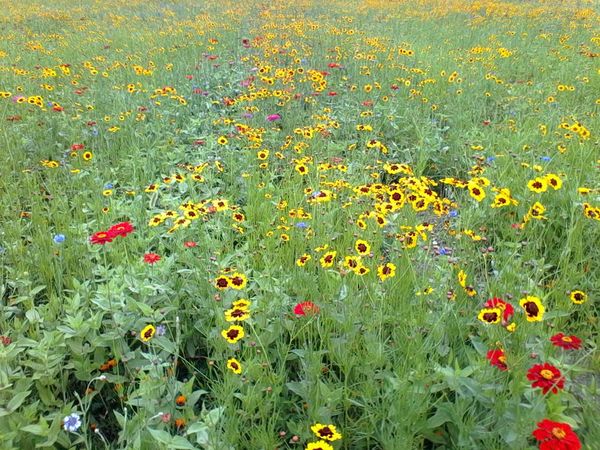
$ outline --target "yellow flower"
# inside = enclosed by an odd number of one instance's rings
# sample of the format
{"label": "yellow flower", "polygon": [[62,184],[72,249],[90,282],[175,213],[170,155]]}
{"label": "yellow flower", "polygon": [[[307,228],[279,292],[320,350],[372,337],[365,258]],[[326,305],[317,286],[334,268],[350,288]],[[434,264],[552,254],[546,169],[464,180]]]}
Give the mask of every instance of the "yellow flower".
{"label": "yellow flower", "polygon": [[354,247],[357,253],[361,255],[368,255],[370,252],[371,248],[367,241],[363,240],[357,240]]}
{"label": "yellow flower", "polygon": [[342,435],[338,432],[335,426],[331,424],[326,425],[318,423],[310,427],[312,432],[318,437],[325,440],[329,441],[333,441],[337,440],[342,439]]}
{"label": "yellow flower", "polygon": [[232,372],[236,374],[240,374],[242,372],[242,368],[241,364],[238,360],[234,358],[230,358],[227,362],[227,368],[231,370]]}
{"label": "yellow flower", "polygon": [[228,139],[224,136],[220,136],[217,140],[217,143],[221,145],[226,145],[228,143]]}
{"label": "yellow flower", "polygon": [[571,301],[575,304],[582,304],[586,301],[588,297],[587,294],[582,291],[578,290],[577,290],[570,292],[570,297]]}
{"label": "yellow flower", "polygon": [[228,343],[233,344],[237,343],[240,340],[245,336],[244,329],[240,326],[236,325],[232,325],[227,329],[221,331],[221,335],[226,339]]}
{"label": "yellow flower", "polygon": [[320,263],[323,268],[328,268],[333,266],[337,252],[335,251],[329,251],[324,254],[320,259]]}
{"label": "yellow flower", "polygon": [[396,266],[392,263],[386,263],[386,264],[379,266],[377,270],[378,276],[379,277],[381,281],[385,281],[386,279],[394,277],[396,272]]}
{"label": "yellow flower", "polygon": [[320,440],[321,441],[308,443],[305,449],[306,450],[334,450],[334,448],[329,444],[326,441]]}
{"label": "yellow flower", "polygon": [[528,296],[521,299],[519,303],[526,313],[527,322],[542,321],[545,310],[544,306],[542,304],[540,299],[534,296]]}
{"label": "yellow flower", "polygon": [[153,325],[150,324],[143,328],[140,333],[140,338],[143,342],[147,342],[155,336],[156,329]]}
{"label": "yellow flower", "polygon": [[530,190],[537,193],[545,192],[547,190],[548,184],[547,180],[545,178],[537,177],[534,179],[529,181],[527,185],[529,189]]}

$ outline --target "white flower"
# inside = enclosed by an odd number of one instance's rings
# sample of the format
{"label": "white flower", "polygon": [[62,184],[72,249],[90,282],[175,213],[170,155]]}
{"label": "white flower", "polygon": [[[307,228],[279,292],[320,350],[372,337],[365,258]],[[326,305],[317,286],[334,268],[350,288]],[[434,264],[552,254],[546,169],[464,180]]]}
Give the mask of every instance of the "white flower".
{"label": "white flower", "polygon": [[67,416],[63,419],[63,427],[65,431],[74,432],[75,432],[81,427],[82,423],[80,418],[78,414],[76,413],[72,413],[71,415]]}

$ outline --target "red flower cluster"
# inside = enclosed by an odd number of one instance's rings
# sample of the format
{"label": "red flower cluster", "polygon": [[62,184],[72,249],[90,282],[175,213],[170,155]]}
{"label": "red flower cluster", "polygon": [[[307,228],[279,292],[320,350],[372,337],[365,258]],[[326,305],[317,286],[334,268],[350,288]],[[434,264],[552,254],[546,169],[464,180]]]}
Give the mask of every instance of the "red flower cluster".
{"label": "red flower cluster", "polygon": [[114,239],[119,236],[124,237],[133,232],[135,227],[129,222],[122,222],[112,226],[109,230],[105,231],[101,231],[94,233],[90,238],[90,243],[95,244],[103,245],[110,242]]}
{"label": "red flower cluster", "polygon": [[527,378],[532,382],[533,380],[532,387],[541,387],[544,395],[549,391],[553,393],[557,393],[559,389],[563,389],[565,380],[561,375],[560,370],[554,366],[548,363],[537,364],[530,368],[527,374]]}
{"label": "red flower cluster", "polygon": [[581,449],[581,444],[577,435],[573,431],[569,425],[565,423],[556,422],[545,419],[538,423],[538,428],[531,433],[539,441],[539,450],[577,450]]}
{"label": "red flower cluster", "polygon": [[558,333],[550,338],[550,340],[554,346],[560,347],[566,350],[577,350],[581,348],[582,340],[575,336],[576,335],[567,336],[562,333]]}

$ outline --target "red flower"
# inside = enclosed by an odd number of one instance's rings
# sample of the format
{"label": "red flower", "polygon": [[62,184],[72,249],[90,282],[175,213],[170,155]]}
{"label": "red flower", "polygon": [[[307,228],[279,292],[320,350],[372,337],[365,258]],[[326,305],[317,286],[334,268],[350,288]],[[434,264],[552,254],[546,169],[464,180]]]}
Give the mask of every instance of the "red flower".
{"label": "red flower", "polygon": [[500,298],[495,297],[487,300],[484,306],[486,308],[497,308],[502,309],[503,313],[502,317],[504,322],[508,322],[514,314],[514,309],[511,304],[506,302]]}
{"label": "red flower", "polygon": [[184,247],[189,248],[193,248],[197,246],[197,243],[193,241],[188,241],[184,242]]}
{"label": "red flower", "polygon": [[133,232],[135,230],[134,229],[133,225],[129,222],[122,222],[112,226],[108,231],[108,233],[115,237],[119,236],[124,237]]}
{"label": "red flower", "polygon": [[96,244],[103,245],[107,243],[112,242],[115,236],[105,231],[100,231],[95,233],[90,237],[90,241],[92,244]]}
{"label": "red flower", "polygon": [[145,254],[143,260],[144,258],[144,262],[145,262],[152,265],[153,264],[159,261],[160,261],[161,257],[158,254],[150,252]]}
{"label": "red flower", "polygon": [[533,435],[539,443],[539,450],[577,450],[581,449],[581,444],[577,435],[568,424],[557,422],[545,419],[537,424],[538,428],[532,432]]}
{"label": "red flower", "polygon": [[75,143],[77,144],[72,144],[71,149],[72,151],[76,151],[81,150],[85,148],[84,144]]}
{"label": "red flower", "polygon": [[554,366],[548,363],[537,364],[530,368],[527,374],[527,378],[532,382],[533,380],[532,387],[541,387],[544,395],[549,391],[557,393],[559,389],[563,389],[565,380],[561,375],[560,370]]}
{"label": "red flower", "polygon": [[313,315],[319,313],[319,307],[312,302],[307,301],[300,303],[296,304],[294,308],[294,313],[298,316]]}
{"label": "red flower", "polygon": [[566,336],[562,333],[558,333],[551,337],[550,340],[555,346],[563,348],[566,350],[579,350],[581,347],[581,339],[574,335]]}
{"label": "red flower", "polygon": [[496,367],[505,372],[508,368],[506,364],[506,359],[504,351],[501,349],[488,350],[486,357],[489,361],[491,365]]}

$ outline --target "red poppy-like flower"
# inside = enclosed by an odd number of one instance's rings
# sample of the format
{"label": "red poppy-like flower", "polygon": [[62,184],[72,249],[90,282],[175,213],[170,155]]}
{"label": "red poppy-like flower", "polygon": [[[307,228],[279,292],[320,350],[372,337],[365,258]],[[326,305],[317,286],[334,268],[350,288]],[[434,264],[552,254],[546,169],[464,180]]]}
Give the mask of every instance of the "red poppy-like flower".
{"label": "red poppy-like flower", "polygon": [[577,350],[581,348],[582,341],[576,335],[567,336],[562,333],[558,333],[551,337],[550,340],[554,346],[560,347],[566,350]]}
{"label": "red poppy-like flower", "polygon": [[133,232],[135,230],[134,229],[133,225],[129,222],[122,222],[112,226],[108,231],[108,233],[115,237],[119,236],[124,237]]}
{"label": "red poppy-like flower", "polygon": [[100,231],[95,233],[90,237],[90,241],[92,244],[96,244],[103,245],[107,243],[112,242],[115,236],[105,231]]}
{"label": "red poppy-like flower", "polygon": [[184,247],[189,248],[193,248],[197,246],[197,243],[193,241],[188,241],[184,242]]}
{"label": "red poppy-like flower", "polygon": [[514,314],[514,309],[511,304],[506,302],[500,298],[494,297],[495,298],[488,299],[483,307],[490,308],[498,308],[502,310],[502,316],[503,322],[508,322]]}
{"label": "red poppy-like flower", "polygon": [[565,380],[561,375],[560,370],[554,366],[548,363],[537,364],[530,368],[527,374],[527,378],[532,382],[533,380],[532,387],[541,387],[544,395],[549,391],[553,393],[557,393],[559,389],[563,389]]}
{"label": "red poppy-like flower", "polygon": [[81,150],[85,148],[85,146],[84,144],[74,143],[76,144],[72,144],[71,149],[72,151],[76,151]]}
{"label": "red poppy-like flower", "polygon": [[145,262],[152,265],[153,264],[159,261],[160,261],[161,257],[158,254],[150,252],[145,254],[143,260],[144,258],[144,262]]}
{"label": "red poppy-like flower", "polygon": [[489,361],[491,365],[498,368],[503,371],[507,371],[508,367],[506,363],[506,357],[504,351],[501,349],[494,349],[488,351],[486,357]]}
{"label": "red poppy-like flower", "polygon": [[577,435],[573,431],[570,425],[566,423],[555,422],[547,419],[545,419],[537,424],[538,428],[531,433],[539,443],[539,450],[577,450],[581,449],[581,444]]}
{"label": "red poppy-like flower", "polygon": [[320,309],[317,305],[310,301],[306,301],[301,303],[296,304],[294,308],[294,313],[298,316],[313,315],[318,313]]}

